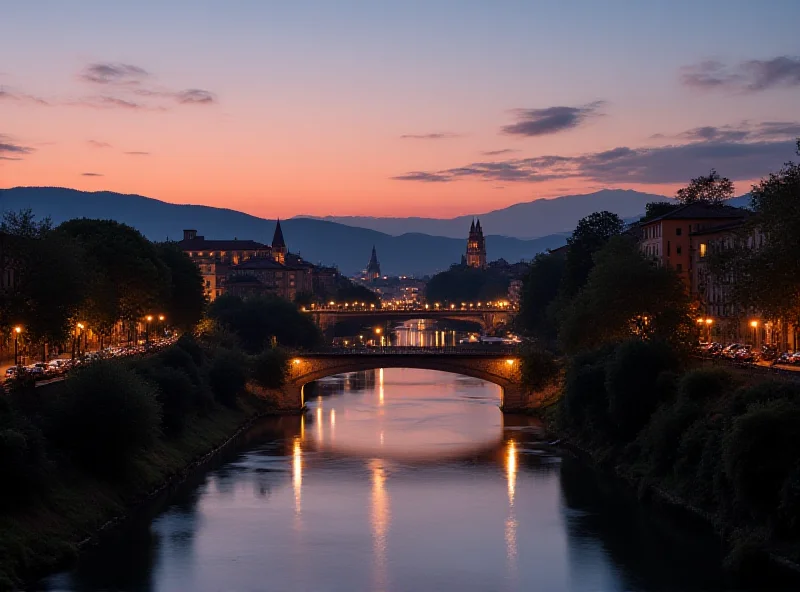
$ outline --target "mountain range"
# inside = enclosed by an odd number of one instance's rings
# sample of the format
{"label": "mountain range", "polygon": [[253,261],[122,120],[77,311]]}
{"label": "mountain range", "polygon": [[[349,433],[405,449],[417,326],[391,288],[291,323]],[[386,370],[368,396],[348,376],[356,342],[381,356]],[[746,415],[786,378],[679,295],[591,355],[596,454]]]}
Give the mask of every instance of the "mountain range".
{"label": "mountain range", "polygon": [[[472,215],[451,219],[409,218],[331,217],[326,218],[296,217],[281,222],[290,251],[301,254],[307,261],[338,266],[342,272],[349,275],[357,273],[366,266],[373,244],[377,250],[383,273],[423,276],[443,270],[462,259]],[[77,217],[112,219],[134,226],[151,240],[181,240],[183,229],[193,229],[210,239],[241,238],[270,243],[276,222],[233,210],[206,206],[174,204],[143,196],[108,192],[85,192],[72,189],[51,187],[18,187],[0,190],[0,211],[32,210],[40,217],[50,217],[55,224]],[[537,253],[562,246],[579,219],[595,211],[606,209],[632,221],[643,213],[647,202],[670,200],[663,196],[624,190],[604,190],[592,194],[568,196],[513,205],[505,209],[477,214],[486,233],[487,257],[490,261],[501,258],[511,262],[532,259]],[[746,206],[748,195],[731,200],[731,205]]]}
{"label": "mountain range", "polygon": [[[80,217],[116,220],[135,227],[151,240],[181,240],[183,229],[195,229],[208,239],[251,239],[266,243],[271,242],[276,222],[232,210],[206,206],[173,204],[142,196],[107,192],[86,192],[63,188],[18,187],[10,189],[0,189],[0,211],[16,211],[29,208],[39,217],[50,217],[54,224]],[[394,275],[401,274],[423,276],[447,269],[451,264],[459,262],[466,246],[466,233],[459,239],[415,233],[407,233],[395,236],[369,229],[309,218],[295,218],[280,221],[290,251],[303,255],[308,262],[337,265],[344,274],[356,274],[367,265],[373,244],[377,250],[383,273]],[[539,252],[564,245],[567,235],[556,234],[531,240],[489,235],[486,240],[488,260],[503,258],[511,262],[531,259]]]}

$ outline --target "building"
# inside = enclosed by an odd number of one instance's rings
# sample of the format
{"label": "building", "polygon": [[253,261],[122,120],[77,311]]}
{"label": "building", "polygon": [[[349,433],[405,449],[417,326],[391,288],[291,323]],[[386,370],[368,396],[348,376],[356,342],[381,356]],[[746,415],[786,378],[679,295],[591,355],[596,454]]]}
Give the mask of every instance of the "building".
{"label": "building", "polygon": [[365,273],[365,277],[367,281],[373,282],[381,277],[381,273],[379,261],[378,262],[375,246],[373,245],[370,259],[366,268]]}
{"label": "building", "polygon": [[514,310],[519,308],[523,286],[523,280],[516,278],[511,280],[509,284],[508,295],[508,300]]}
{"label": "building", "polygon": [[203,236],[198,236],[196,230],[184,230],[184,238],[178,244],[198,267],[202,275],[207,296],[211,301],[227,292],[241,296],[271,294],[293,301],[298,295],[313,292],[313,277],[315,266],[302,260],[300,256],[288,252],[279,219],[273,237],[271,246],[250,240],[208,240]]}
{"label": "building", "polygon": [[487,263],[485,241],[479,219],[478,218],[477,225],[474,221],[471,225],[468,239],[466,255],[466,264],[470,267],[482,269],[486,268]]}
{"label": "building", "polygon": [[319,265],[315,265],[312,270],[312,289],[314,295],[326,299],[335,294],[338,286],[340,275],[339,270],[335,267],[331,267]]}
{"label": "building", "polygon": [[672,212],[640,223],[638,227],[640,234],[640,249],[648,257],[662,265],[672,267],[683,281],[689,293],[693,293],[692,278],[692,257],[691,234],[696,232],[747,219],[750,214],[747,210],[724,205],[711,205],[704,203],[694,203],[676,207]]}
{"label": "building", "polygon": [[272,252],[270,246],[251,240],[239,240],[235,238],[231,240],[208,240],[193,229],[183,230],[183,239],[177,243],[180,247],[199,268],[203,277],[205,292],[210,301],[224,293],[226,280],[231,267],[254,258],[270,258]]}

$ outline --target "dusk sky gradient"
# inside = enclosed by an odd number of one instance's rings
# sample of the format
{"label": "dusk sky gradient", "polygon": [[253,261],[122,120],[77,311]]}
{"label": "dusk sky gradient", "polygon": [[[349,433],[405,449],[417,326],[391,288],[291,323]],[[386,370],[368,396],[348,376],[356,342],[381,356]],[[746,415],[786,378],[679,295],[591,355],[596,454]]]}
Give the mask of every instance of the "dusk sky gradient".
{"label": "dusk sky gradient", "polygon": [[92,0],[0,0],[0,187],[32,185],[137,193],[172,202],[227,207],[266,217],[314,214],[448,217],[500,208],[517,202],[613,187],[668,194],[713,166],[736,181],[738,192],[794,156],[793,138],[800,135],[800,3],[796,0],[727,0],[397,1],[211,0],[115,2]]}

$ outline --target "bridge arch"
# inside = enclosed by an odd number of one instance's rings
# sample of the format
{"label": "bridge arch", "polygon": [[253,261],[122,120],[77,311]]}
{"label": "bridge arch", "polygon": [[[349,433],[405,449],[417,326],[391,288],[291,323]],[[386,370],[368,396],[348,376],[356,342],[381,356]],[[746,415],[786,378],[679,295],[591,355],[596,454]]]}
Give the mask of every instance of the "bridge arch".
{"label": "bridge arch", "polygon": [[281,394],[286,406],[298,409],[304,408],[303,387],[311,382],[331,375],[384,368],[408,368],[432,370],[459,374],[487,381],[501,387],[501,408],[505,411],[520,411],[528,406],[528,394],[521,382],[519,358],[513,355],[497,353],[483,354],[397,354],[313,354],[299,355],[291,359],[289,373]]}

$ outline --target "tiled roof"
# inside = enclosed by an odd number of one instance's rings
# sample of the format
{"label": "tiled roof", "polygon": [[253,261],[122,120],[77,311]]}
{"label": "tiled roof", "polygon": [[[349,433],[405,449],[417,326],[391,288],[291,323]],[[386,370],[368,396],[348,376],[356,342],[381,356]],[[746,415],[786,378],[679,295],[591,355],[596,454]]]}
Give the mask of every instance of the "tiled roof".
{"label": "tiled roof", "polygon": [[745,224],[745,219],[742,219],[717,225],[695,231],[691,233],[692,236],[707,235],[732,230],[741,227]]}
{"label": "tiled roof", "polygon": [[742,219],[747,217],[752,214],[750,211],[740,208],[724,205],[711,205],[704,203],[692,203],[677,207],[675,210],[663,215],[641,223],[642,226],[648,225],[658,221],[676,219]]}
{"label": "tiled roof", "polygon": [[193,239],[179,241],[178,244],[184,251],[233,251],[270,250],[270,246],[251,240],[239,240],[235,239],[217,240],[208,240],[202,236],[198,236]]}

